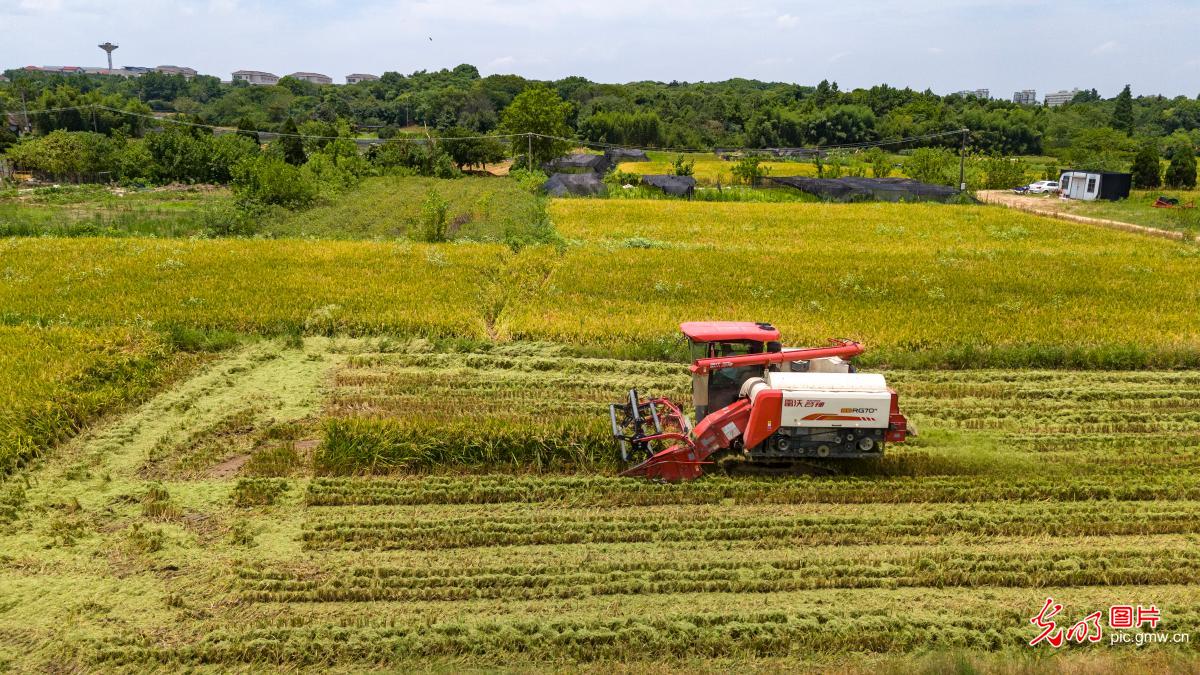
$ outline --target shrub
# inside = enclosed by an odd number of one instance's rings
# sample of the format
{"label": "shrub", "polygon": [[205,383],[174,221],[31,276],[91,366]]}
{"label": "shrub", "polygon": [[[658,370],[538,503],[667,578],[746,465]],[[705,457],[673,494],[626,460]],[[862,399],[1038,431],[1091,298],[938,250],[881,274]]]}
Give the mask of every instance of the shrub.
{"label": "shrub", "polygon": [[44,136],[23,140],[8,149],[7,156],[15,167],[46,173],[56,178],[79,181],[84,179],[95,180],[100,172],[113,170],[116,151],[113,141],[104,135],[90,132],[72,132],[57,130]]}
{"label": "shrub", "polygon": [[688,161],[683,154],[679,154],[673,162],[673,173],[677,176],[694,176],[694,171],[695,161],[693,160]]}
{"label": "shrub", "polygon": [[431,243],[444,242],[447,238],[447,218],[449,203],[434,189],[430,189],[427,193],[422,208],[420,240]]}
{"label": "shrub", "polygon": [[418,175],[442,178],[455,178],[461,175],[453,159],[441,149],[426,139],[416,136],[407,135],[398,137],[381,145],[372,146],[367,154],[367,162],[386,173],[397,173],[397,169],[407,170]]}
{"label": "shrub", "polygon": [[743,183],[752,186],[758,186],[761,182],[762,178],[766,176],[770,171],[769,167],[761,166],[762,158],[755,156],[748,156],[740,159],[732,170],[733,177]]}
{"label": "shrub", "polygon": [[957,158],[948,150],[941,148],[920,148],[913,151],[904,164],[905,171],[909,177],[919,181],[934,184],[953,185],[957,183]]}
{"label": "shrub", "polygon": [[291,165],[283,159],[267,154],[241,160],[234,168],[232,185],[235,193],[242,202],[256,202],[261,204],[276,205],[292,208],[299,208],[311,205],[319,195],[320,188],[313,178],[311,173]]}
{"label": "shrub", "polygon": [[1015,187],[1027,183],[1027,167],[1023,160],[997,156],[990,156],[982,159],[979,166],[983,174],[982,189],[1003,189]]}
{"label": "shrub", "polygon": [[255,234],[257,230],[256,210],[250,207],[227,202],[219,202],[207,206],[200,212],[200,223],[205,234],[210,237],[249,236]]}
{"label": "shrub", "polygon": [[893,168],[889,155],[878,146],[867,151],[866,156],[866,160],[870,164],[873,178],[883,178],[888,177],[891,173]]}

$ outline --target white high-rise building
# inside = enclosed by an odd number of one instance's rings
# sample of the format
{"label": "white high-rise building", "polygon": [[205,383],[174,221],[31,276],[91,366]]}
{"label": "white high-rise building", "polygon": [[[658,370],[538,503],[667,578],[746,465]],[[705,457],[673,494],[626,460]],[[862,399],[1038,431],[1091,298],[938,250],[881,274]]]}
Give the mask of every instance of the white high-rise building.
{"label": "white high-rise building", "polygon": [[1044,100],[1044,104],[1048,107],[1056,107],[1070,102],[1080,90],[1076,88],[1071,90],[1062,90],[1046,94]]}

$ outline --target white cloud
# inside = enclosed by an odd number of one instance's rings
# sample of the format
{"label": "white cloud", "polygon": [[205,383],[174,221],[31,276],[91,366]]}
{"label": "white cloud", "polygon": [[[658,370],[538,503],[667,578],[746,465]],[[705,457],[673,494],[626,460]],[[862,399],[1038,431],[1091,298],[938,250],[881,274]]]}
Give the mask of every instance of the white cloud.
{"label": "white cloud", "polygon": [[925,51],[929,54],[936,56],[939,56],[943,54],[945,50],[940,47],[927,47]]}
{"label": "white cloud", "polygon": [[1090,51],[1094,55],[1099,55],[1117,50],[1120,46],[1119,43],[1114,40],[1109,40],[1097,46]]}
{"label": "white cloud", "polygon": [[789,14],[784,14],[777,17],[775,21],[777,25],[783,28],[794,28],[800,24],[800,18]]}
{"label": "white cloud", "polygon": [[852,52],[846,51],[835,53],[835,54],[828,58],[828,62],[832,64],[852,54]]}

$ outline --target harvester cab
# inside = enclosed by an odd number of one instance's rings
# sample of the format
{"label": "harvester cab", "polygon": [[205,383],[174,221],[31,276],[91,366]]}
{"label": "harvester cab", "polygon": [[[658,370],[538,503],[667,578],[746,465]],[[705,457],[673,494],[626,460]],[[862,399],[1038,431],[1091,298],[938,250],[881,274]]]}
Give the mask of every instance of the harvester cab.
{"label": "harvester cab", "polygon": [[[704,359],[725,358],[781,351],[780,332],[770,324],[742,322],[687,322],[679,326],[688,341],[690,357],[694,363]],[[763,375],[763,368],[760,364],[725,368],[700,374],[693,371],[693,401],[697,423],[703,420],[709,410],[718,410],[736,401],[742,386],[747,379]]]}
{"label": "harvester cab", "polygon": [[627,468],[621,475],[677,480],[695,478],[714,465],[727,466],[733,462],[777,466],[813,458],[879,457],[885,442],[901,442],[913,432],[898,408],[898,396],[886,384],[882,375],[856,373],[848,360],[864,351],[858,342],[836,339],[829,348],[784,348],[780,342],[780,331],[769,324],[746,322],[688,322],[679,326],[689,342],[695,422],[693,426],[681,406],[665,398],[641,399],[635,389],[625,401],[609,406],[613,433]]}

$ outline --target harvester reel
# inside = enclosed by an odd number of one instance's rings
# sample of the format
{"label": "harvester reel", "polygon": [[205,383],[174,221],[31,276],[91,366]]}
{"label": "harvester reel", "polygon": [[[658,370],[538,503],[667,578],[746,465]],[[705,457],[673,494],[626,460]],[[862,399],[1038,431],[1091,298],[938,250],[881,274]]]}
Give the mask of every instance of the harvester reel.
{"label": "harvester reel", "polygon": [[665,433],[687,433],[690,429],[690,424],[675,405],[665,399],[657,398],[641,399],[636,389],[631,389],[626,400],[609,406],[613,434],[621,460],[625,465],[641,463],[656,453],[655,443],[663,445],[663,440],[655,437]]}

